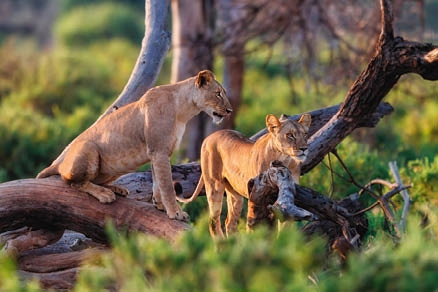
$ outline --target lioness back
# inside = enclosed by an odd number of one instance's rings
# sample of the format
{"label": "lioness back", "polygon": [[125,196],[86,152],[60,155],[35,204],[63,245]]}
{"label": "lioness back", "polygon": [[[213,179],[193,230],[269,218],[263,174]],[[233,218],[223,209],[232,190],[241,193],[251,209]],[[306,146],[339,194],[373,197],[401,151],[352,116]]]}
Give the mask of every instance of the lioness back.
{"label": "lioness back", "polygon": [[231,130],[219,130],[210,135],[203,141],[201,149],[201,167],[204,179],[211,179],[215,180],[224,178],[233,177],[232,184],[233,188],[242,195],[246,194],[246,181],[247,176],[254,177],[254,168],[250,159],[252,148],[255,142],[249,139],[239,132]]}

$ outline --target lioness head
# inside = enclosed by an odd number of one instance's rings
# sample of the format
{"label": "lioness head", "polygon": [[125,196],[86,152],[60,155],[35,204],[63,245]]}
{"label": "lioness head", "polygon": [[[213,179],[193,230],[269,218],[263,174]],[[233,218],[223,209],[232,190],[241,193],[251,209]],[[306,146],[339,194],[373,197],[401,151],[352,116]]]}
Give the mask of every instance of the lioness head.
{"label": "lioness head", "polygon": [[198,73],[196,77],[195,84],[200,93],[196,102],[199,107],[209,115],[213,119],[214,123],[218,124],[222,122],[223,118],[228,116],[232,113],[232,108],[230,103],[227,97],[225,90],[219,82],[215,78],[214,74],[210,70],[205,70]]}
{"label": "lioness head", "polygon": [[268,130],[271,134],[273,140],[273,144],[276,150],[290,156],[296,160],[303,161],[306,159],[308,151],[307,135],[311,122],[311,118],[310,114],[303,114],[298,122],[283,118],[279,119],[275,116],[270,114],[266,116],[266,125]]}

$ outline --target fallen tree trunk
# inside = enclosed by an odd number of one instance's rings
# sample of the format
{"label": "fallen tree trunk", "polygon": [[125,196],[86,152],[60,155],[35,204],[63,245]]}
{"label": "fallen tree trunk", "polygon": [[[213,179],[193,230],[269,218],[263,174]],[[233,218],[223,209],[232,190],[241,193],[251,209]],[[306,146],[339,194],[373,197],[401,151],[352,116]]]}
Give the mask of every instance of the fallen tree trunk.
{"label": "fallen tree trunk", "polygon": [[180,232],[191,228],[188,224],[175,220],[169,220],[166,214],[158,210],[151,204],[120,197],[114,202],[110,204],[102,204],[88,194],[76,191],[57,178],[49,178],[45,179],[31,179],[12,181],[0,185],[0,232],[16,229],[26,226],[36,229],[47,229],[51,230],[68,229],[79,232],[96,241],[106,243],[108,239],[105,230],[105,225],[111,221],[117,228],[132,231],[140,231],[158,237],[173,241]]}

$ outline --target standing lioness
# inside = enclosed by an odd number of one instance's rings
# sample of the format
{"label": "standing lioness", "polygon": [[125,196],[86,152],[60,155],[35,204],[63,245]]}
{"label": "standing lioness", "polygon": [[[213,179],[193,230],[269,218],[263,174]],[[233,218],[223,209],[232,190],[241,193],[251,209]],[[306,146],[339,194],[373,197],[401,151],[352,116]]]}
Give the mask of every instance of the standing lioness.
{"label": "standing lioness", "polygon": [[176,196],[172,181],[170,157],[174,149],[178,147],[184,132],[186,124],[192,117],[203,111],[210,115],[215,123],[220,123],[232,110],[224,89],[211,71],[206,70],[201,72],[196,76],[177,83],[153,88],[137,101],[123,107],[104,117],[76,138],[71,144],[60,161],[56,161],[38,174],[37,179],[59,174],[63,180],[79,190],[89,193],[103,203],[112,202],[115,198],[115,193],[126,196],[128,192],[125,188],[109,184],[123,174],[135,171],[138,167],[148,162],[152,163],[153,187],[153,196],[156,206],[161,209],[165,209],[170,219],[188,220],[188,216],[181,208],[176,201]]}
{"label": "standing lioness", "polygon": [[243,205],[243,196],[248,198],[248,181],[268,169],[272,161],[277,160],[288,166],[295,183],[299,183],[301,164],[306,158],[308,150],[307,135],[312,117],[308,114],[303,114],[298,122],[287,119],[279,119],[273,115],[266,115],[266,125],[268,133],[259,138],[256,142],[252,141],[236,131],[228,130],[220,130],[207,137],[203,142],[201,150],[201,168],[202,172],[200,180],[191,198],[187,199],[178,198],[179,201],[187,203],[193,201],[199,194],[204,184],[210,212],[210,233],[214,236],[223,236],[220,219],[224,191],[226,191],[228,212],[226,223],[226,230],[227,234],[235,231]]}

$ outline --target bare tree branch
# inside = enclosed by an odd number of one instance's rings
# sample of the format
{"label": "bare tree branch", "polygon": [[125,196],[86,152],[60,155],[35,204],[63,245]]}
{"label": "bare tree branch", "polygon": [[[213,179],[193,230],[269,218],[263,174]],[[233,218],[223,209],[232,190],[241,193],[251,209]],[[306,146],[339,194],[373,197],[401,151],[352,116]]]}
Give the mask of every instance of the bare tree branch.
{"label": "bare tree branch", "polygon": [[170,47],[170,33],[167,27],[168,20],[167,15],[169,0],[145,0],[145,31],[140,52],[134,68],[128,81],[120,95],[99,119],[112,111],[137,100],[149,89],[154,86],[157,76],[160,71],[165,57]]}

